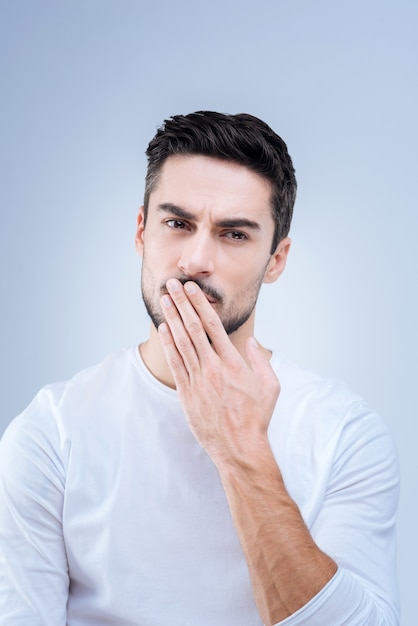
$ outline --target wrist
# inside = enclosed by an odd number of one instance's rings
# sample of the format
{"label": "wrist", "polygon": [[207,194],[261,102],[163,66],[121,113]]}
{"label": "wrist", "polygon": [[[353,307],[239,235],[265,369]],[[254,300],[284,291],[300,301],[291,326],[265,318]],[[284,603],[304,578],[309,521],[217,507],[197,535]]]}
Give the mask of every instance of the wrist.
{"label": "wrist", "polygon": [[271,448],[268,438],[264,436],[251,437],[251,442],[247,445],[234,446],[234,448],[228,448],[226,454],[215,455],[212,459],[222,479],[231,482],[237,483],[241,482],[248,487],[254,484],[254,486],[273,481],[282,481],[281,473]]}

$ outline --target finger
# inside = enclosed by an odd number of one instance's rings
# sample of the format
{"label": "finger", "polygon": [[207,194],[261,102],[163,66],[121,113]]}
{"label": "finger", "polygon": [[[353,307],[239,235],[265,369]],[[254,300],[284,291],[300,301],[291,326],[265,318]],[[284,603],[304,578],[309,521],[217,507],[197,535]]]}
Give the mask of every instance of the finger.
{"label": "finger", "polygon": [[[171,339],[182,358],[187,371],[189,373],[198,366],[199,361],[195,347],[190,337],[180,313],[178,309],[170,295],[166,294],[161,298],[162,309],[170,332]],[[189,302],[190,309],[192,308]]]}
{"label": "finger", "polygon": [[180,315],[184,322],[186,318],[192,318],[195,313],[193,307],[184,291],[184,288],[181,282],[176,279],[169,279],[166,284],[166,288]]}
{"label": "finger", "polygon": [[[213,349],[209,342],[207,334],[204,326],[204,322],[195,308],[184,288],[180,282],[174,279],[170,279],[167,283],[167,289],[181,318],[183,324],[199,358],[200,359],[207,358],[213,354]],[[213,315],[213,310],[205,298],[205,300]],[[176,330],[174,328],[174,337],[177,342]]]}
{"label": "finger", "polygon": [[246,341],[246,352],[251,368],[258,378],[265,384],[272,385],[280,390],[280,384],[270,362],[270,359],[267,353],[260,348],[258,343],[253,336]]}
{"label": "finger", "polygon": [[231,358],[235,350],[227,334],[220,318],[213,306],[208,300],[204,293],[196,283],[191,281],[184,284],[184,289],[200,320],[204,329],[211,341],[213,347],[219,356],[225,357],[229,355]]}
{"label": "finger", "polygon": [[189,376],[182,357],[177,349],[168,324],[162,323],[158,328],[158,332],[164,355],[173,377],[177,389],[180,389],[186,385],[189,381]]}

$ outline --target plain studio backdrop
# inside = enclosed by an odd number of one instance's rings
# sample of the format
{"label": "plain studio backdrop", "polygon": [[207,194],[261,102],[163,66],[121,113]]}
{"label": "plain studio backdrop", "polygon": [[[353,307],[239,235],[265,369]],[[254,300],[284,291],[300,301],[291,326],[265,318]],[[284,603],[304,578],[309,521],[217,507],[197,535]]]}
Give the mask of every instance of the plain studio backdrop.
{"label": "plain studio backdrop", "polygon": [[293,246],[286,272],[276,285],[264,286],[258,309],[257,337],[268,346],[278,348],[301,365],[346,382],[368,400],[390,424],[397,442],[402,469],[402,488],[399,521],[399,570],[404,626],[417,624],[416,564],[418,560],[416,524],[417,470],[417,385],[416,381],[417,323],[417,123],[418,6],[415,0],[317,0],[230,0],[136,0],[0,0],[1,89],[1,230],[1,400],[0,433],[43,384],[65,378],[103,358],[109,352],[146,339],[149,323],[140,298],[140,263],[133,246],[137,207],[142,203],[146,145],[164,118],[201,109],[253,113],[266,121],[287,141],[297,172],[299,190],[292,230]]}

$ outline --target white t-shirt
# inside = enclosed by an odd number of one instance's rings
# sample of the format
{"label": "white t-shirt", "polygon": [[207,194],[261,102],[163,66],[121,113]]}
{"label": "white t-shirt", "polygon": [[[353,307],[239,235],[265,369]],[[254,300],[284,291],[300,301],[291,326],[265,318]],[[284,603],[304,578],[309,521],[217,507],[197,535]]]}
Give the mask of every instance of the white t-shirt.
{"label": "white t-shirt", "polygon": [[[248,572],[216,468],[191,434],[175,391],[158,382],[144,365],[136,347],[108,356],[101,364],[78,373],[72,380],[42,388],[28,408],[9,425],[0,446],[0,626],[258,626],[262,624],[254,602]],[[288,490],[298,505],[316,543],[339,564],[338,572],[320,593],[295,614],[280,623],[287,626],[394,626],[399,623],[395,557],[395,520],[398,492],[398,467],[392,439],[381,419],[341,383],[327,381],[297,367],[276,352],[271,361],[282,388],[269,431],[270,442]]]}

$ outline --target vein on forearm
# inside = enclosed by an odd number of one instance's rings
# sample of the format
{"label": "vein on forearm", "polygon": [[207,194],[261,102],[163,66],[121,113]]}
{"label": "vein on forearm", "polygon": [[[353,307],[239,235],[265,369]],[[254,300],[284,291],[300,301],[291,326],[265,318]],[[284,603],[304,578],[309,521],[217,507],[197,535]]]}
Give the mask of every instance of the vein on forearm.
{"label": "vein on forearm", "polygon": [[280,471],[269,447],[258,447],[253,456],[248,455],[241,461],[233,463],[229,461],[218,468],[228,501],[232,516],[250,572],[255,599],[265,624],[274,624],[290,615],[307,603],[331,579],[337,568],[336,564],[320,550],[313,540],[304,522],[298,507],[288,494]]}

